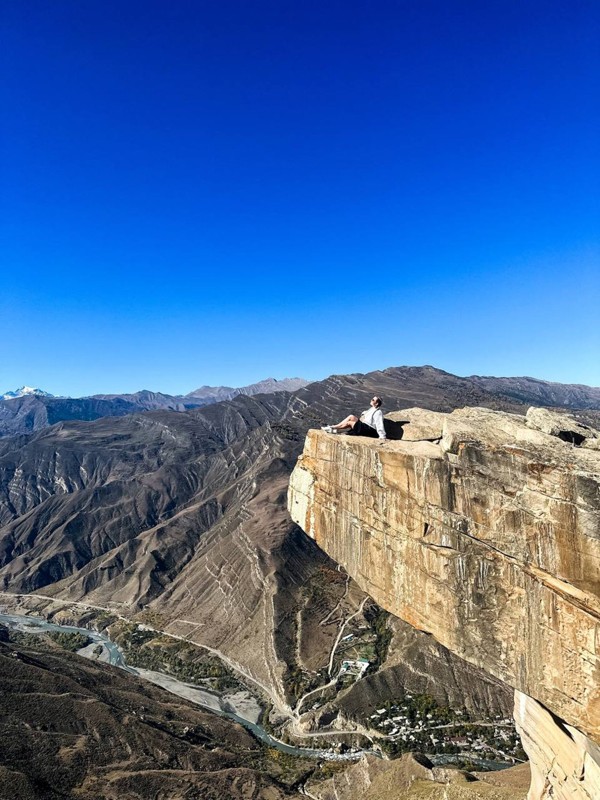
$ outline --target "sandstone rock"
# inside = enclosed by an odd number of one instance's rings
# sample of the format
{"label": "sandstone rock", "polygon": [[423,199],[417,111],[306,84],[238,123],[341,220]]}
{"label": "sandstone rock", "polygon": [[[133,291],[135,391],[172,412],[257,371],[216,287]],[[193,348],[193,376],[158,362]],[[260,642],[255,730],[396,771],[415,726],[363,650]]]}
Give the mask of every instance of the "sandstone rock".
{"label": "sandstone rock", "polygon": [[290,484],[289,507],[293,518],[386,609],[437,638],[444,646],[544,705],[574,728],[600,743],[600,660],[597,645],[600,634],[600,453],[578,447],[528,425],[524,417],[472,407],[445,415],[441,443],[405,441],[383,442],[356,437],[333,437],[311,430]]}
{"label": "sandstone rock", "polygon": [[600,445],[600,432],[578,422],[569,415],[556,412],[541,408],[532,407],[528,411],[526,416],[529,427],[557,437],[566,442],[579,446],[590,447],[597,450]]}
{"label": "sandstone rock", "polygon": [[517,691],[515,695],[515,718],[524,747],[529,755],[532,779],[529,797],[533,799],[572,800],[577,797],[583,800],[598,800],[600,796],[600,748],[576,729],[563,723],[536,701]]}
{"label": "sandstone rock", "polygon": [[[405,441],[436,440],[440,439],[442,435],[443,425],[446,415],[439,412],[418,408],[411,408],[393,412],[385,415],[385,419],[400,426],[402,435],[395,437]],[[388,427],[386,424],[386,432]]]}

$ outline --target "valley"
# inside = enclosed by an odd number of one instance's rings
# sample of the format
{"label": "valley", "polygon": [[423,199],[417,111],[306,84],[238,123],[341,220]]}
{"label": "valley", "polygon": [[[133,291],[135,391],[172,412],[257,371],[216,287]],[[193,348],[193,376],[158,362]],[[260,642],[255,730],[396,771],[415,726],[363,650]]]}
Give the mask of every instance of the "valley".
{"label": "valley", "polygon": [[[88,421],[62,421],[32,434],[0,439],[0,604],[11,612],[31,614],[57,624],[104,631],[127,652],[132,668],[171,675],[169,680],[198,681],[202,691],[250,692],[262,710],[261,727],[286,746],[337,753],[377,749],[396,755],[430,742],[429,755],[512,762],[521,755],[504,724],[512,708],[512,695],[501,682],[438,644],[432,637],[385,613],[290,519],[286,508],[288,482],[308,430],[366,406],[374,390],[385,396],[385,413],[418,405],[444,412],[468,403],[524,415],[526,401],[484,389],[480,383],[427,367],[392,369],[365,375],[336,376],[289,393],[237,397],[193,410],[137,413]],[[435,726],[410,711],[412,698],[428,705]]]}

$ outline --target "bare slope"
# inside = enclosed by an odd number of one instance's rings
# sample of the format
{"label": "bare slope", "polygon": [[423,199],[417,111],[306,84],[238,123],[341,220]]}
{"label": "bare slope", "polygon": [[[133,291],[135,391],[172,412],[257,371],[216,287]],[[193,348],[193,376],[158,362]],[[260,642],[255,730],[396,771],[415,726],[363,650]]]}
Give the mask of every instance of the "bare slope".
{"label": "bare slope", "polygon": [[240,726],[204,711],[114,668],[62,651],[43,651],[26,646],[0,643],[0,796],[21,800],[50,800],[76,796],[84,800],[145,800],[150,797],[188,798],[200,796],[206,800],[277,800],[298,795],[274,777],[282,773],[263,747]]}
{"label": "bare slope", "polygon": [[563,407],[571,409],[600,409],[600,388],[577,384],[564,384],[540,380],[535,378],[527,377],[499,378],[493,377],[471,376],[469,380],[486,391],[505,396],[510,399],[538,406],[555,407]]}

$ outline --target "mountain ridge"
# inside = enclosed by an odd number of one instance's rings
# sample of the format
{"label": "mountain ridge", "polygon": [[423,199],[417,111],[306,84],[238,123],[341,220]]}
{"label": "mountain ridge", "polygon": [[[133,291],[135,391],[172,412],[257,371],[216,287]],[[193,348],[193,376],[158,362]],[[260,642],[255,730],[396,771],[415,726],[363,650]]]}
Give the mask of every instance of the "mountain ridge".
{"label": "mountain ridge", "polygon": [[173,395],[145,390],[127,394],[99,394],[79,398],[57,397],[41,390],[33,390],[22,394],[12,393],[10,397],[0,401],[0,437],[30,433],[61,421],[73,420],[92,421],[103,417],[122,416],[129,414],[164,409],[174,411],[182,411],[232,399],[239,395],[253,396],[258,393],[265,393],[295,390],[309,384],[307,380],[300,378],[285,378],[280,380],[269,378],[254,384],[237,388],[203,386],[185,395]]}
{"label": "mountain ridge", "polygon": [[[360,381],[371,376],[381,375],[381,386],[373,389],[383,395],[390,378],[406,380],[408,384],[407,399],[418,381],[421,386],[420,397],[422,401],[412,404],[429,408],[427,386],[431,388],[432,397],[438,397],[441,386],[451,389],[454,397],[463,392],[466,403],[477,404],[477,397],[482,398],[484,403],[489,402],[491,395],[517,407],[528,403],[553,408],[567,408],[571,410],[590,411],[600,410],[600,388],[577,384],[562,384],[529,377],[457,376],[428,364],[420,367],[392,367],[368,373],[354,373],[344,376],[333,375],[323,381],[309,382],[302,378],[268,379],[240,388],[202,386],[185,395],[173,395],[145,390],[129,394],[101,394],[80,398],[68,398],[28,394],[0,401],[0,438],[33,432],[61,421],[75,420],[90,421],[108,416],[123,416],[129,414],[164,409],[179,412],[233,399],[237,396],[286,391],[297,392],[311,385],[344,378],[359,385]],[[349,394],[347,402],[352,403],[353,399]]]}

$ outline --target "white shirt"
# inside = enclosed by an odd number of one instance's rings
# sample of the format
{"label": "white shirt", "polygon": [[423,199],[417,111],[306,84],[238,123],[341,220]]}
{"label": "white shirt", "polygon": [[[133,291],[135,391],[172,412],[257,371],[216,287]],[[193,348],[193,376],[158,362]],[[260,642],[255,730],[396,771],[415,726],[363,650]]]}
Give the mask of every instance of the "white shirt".
{"label": "white shirt", "polygon": [[380,408],[375,408],[371,407],[361,414],[361,421],[376,429],[376,430],[380,439],[386,439],[386,435],[383,418],[383,414]]}

